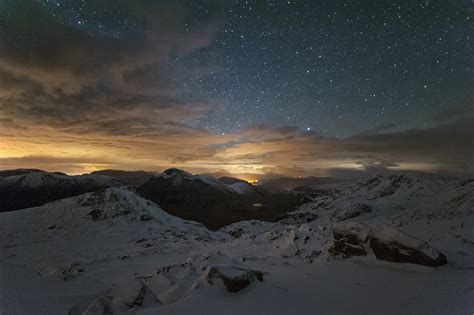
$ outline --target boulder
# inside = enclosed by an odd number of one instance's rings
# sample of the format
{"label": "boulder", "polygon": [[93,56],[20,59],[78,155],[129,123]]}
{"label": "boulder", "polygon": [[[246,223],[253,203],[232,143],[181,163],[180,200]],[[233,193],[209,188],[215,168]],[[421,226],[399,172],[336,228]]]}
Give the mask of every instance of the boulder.
{"label": "boulder", "polygon": [[333,246],[329,250],[330,253],[334,255],[340,255],[345,258],[348,258],[354,256],[363,256],[367,255],[367,250],[366,246],[370,231],[370,229],[367,225],[357,222],[349,222],[347,223],[337,223],[333,225],[333,233],[334,237]]}
{"label": "boulder", "polygon": [[427,243],[421,240],[415,238],[399,230],[387,225],[378,225],[371,228],[369,245],[377,259],[382,260],[401,263],[410,263],[435,267],[447,264],[447,259],[445,255],[433,248]]}
{"label": "boulder", "polygon": [[373,225],[369,225],[357,222],[340,222],[333,225],[333,234],[334,236],[333,245],[329,250],[330,254],[347,258],[355,256],[365,256],[372,252],[377,259],[393,262],[402,263],[409,263],[435,267],[447,264],[447,259],[445,255],[433,248],[427,243],[411,236],[399,230],[385,224]]}

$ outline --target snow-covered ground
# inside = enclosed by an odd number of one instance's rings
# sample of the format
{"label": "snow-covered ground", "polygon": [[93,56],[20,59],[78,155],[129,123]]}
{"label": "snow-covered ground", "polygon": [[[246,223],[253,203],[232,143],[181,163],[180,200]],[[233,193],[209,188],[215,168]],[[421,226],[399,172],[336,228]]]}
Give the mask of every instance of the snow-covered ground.
{"label": "snow-covered ground", "polygon": [[[109,309],[116,313],[141,314],[278,314],[313,313],[336,314],[346,313],[393,314],[472,314],[474,310],[474,184],[472,180],[451,178],[427,174],[408,173],[404,175],[382,176],[347,182],[314,187],[310,202],[279,223],[252,221],[235,223],[213,233],[199,224],[173,217],[127,188],[112,188],[58,201],[34,208],[0,214],[0,314],[80,314],[87,310],[92,314],[100,314]],[[332,226],[336,222],[360,222],[367,225],[387,224],[421,240],[447,256],[448,264],[437,268],[377,260],[373,254],[345,259],[332,255],[329,250],[333,242]],[[404,244],[424,245],[404,238]]]}

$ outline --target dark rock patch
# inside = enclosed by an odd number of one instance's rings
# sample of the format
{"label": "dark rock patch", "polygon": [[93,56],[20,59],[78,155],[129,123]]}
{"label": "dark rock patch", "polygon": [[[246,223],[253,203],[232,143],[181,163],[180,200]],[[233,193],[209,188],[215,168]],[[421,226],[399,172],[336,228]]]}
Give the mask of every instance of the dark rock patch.
{"label": "dark rock patch", "polygon": [[333,229],[334,238],[332,247],[328,250],[331,255],[347,258],[355,256],[366,256],[371,251],[378,260],[402,263],[409,263],[435,267],[441,266],[447,264],[447,259],[445,255],[433,248],[427,243],[411,236],[399,230],[387,225],[374,225],[370,226],[359,222],[343,222],[334,224]]}
{"label": "dark rock patch", "polygon": [[384,225],[373,228],[370,236],[369,245],[377,259],[382,260],[401,263],[409,263],[435,267],[441,266],[447,264],[447,260],[446,256],[433,248],[427,243],[412,237],[396,229],[389,226]]}
{"label": "dark rock patch", "polygon": [[358,217],[363,214],[372,212],[372,208],[369,206],[365,204],[355,204],[346,209],[339,210],[334,213],[333,218],[334,221],[339,222]]}
{"label": "dark rock patch", "polygon": [[150,289],[147,285],[143,285],[140,289],[137,296],[131,305],[131,307],[136,307],[140,308],[146,306],[161,304],[160,300],[157,297]]}
{"label": "dark rock patch", "polygon": [[364,224],[356,222],[351,222],[346,224],[334,224],[333,229],[334,240],[333,241],[333,246],[329,250],[330,253],[334,255],[340,255],[344,258],[347,258],[355,256],[367,256],[367,251],[366,244],[368,240],[370,231],[369,227]]}
{"label": "dark rock patch", "polygon": [[221,279],[228,292],[233,293],[239,292],[248,287],[252,283],[256,281],[263,282],[263,273],[259,271],[243,269],[232,268],[232,270],[227,270],[223,268],[208,266],[205,272],[207,281],[211,284],[215,284],[215,279]]}

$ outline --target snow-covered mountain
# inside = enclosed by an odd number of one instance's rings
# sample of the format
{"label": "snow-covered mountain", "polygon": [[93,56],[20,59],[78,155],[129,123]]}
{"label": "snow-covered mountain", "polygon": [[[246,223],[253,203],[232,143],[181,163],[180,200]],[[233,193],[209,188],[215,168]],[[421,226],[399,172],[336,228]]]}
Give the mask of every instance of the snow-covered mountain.
{"label": "snow-covered mountain", "polygon": [[39,170],[19,170],[17,171],[5,172],[5,176],[0,176],[0,194],[3,198],[0,198],[0,212],[22,209],[37,206],[52,201],[82,194],[88,192],[110,187],[123,185],[112,178],[106,176],[94,175],[86,175],[70,176],[60,173],[51,173]]}
{"label": "snow-covered mountain", "polygon": [[[251,219],[276,220],[280,215],[296,204],[297,197],[288,194],[277,197],[270,196],[263,192],[259,188],[240,180],[229,178],[221,180],[205,175],[194,175],[179,169],[169,169],[158,175],[153,177],[137,189],[142,196],[160,205],[163,209],[172,214],[183,218],[200,222],[212,229],[216,229],[231,223]],[[287,208],[282,210],[282,204]]]}
{"label": "snow-covered mountain", "polygon": [[244,221],[229,225],[217,231],[210,231],[200,224],[174,217],[128,188],[111,188],[49,203],[40,207],[0,214],[0,313],[90,314],[123,313],[150,314],[241,313],[382,313],[386,314],[417,313],[469,314],[474,308],[472,285],[474,274],[474,181],[435,175],[407,173],[403,174],[378,176],[341,183],[314,186],[304,205],[278,222]]}
{"label": "snow-covered mountain", "polygon": [[140,197],[126,187],[115,187],[106,189],[56,201],[39,207],[2,213],[2,220],[9,223],[0,227],[0,236],[2,240],[2,245],[11,250],[19,245],[30,249],[23,254],[28,256],[31,266],[46,266],[52,262],[47,262],[48,248],[52,242],[56,251],[66,250],[72,244],[76,244],[69,250],[78,253],[54,262],[59,264],[84,263],[90,261],[119,258],[128,255],[141,255],[143,251],[147,252],[156,250],[155,241],[160,238],[179,239],[182,246],[185,242],[186,235],[193,239],[211,234],[201,224],[184,220],[170,215],[151,202]]}
{"label": "snow-covered mountain", "polygon": [[221,182],[231,186],[232,189],[236,192],[243,195],[265,195],[267,192],[263,190],[259,187],[251,184],[244,180],[232,177],[220,177],[218,180]]}

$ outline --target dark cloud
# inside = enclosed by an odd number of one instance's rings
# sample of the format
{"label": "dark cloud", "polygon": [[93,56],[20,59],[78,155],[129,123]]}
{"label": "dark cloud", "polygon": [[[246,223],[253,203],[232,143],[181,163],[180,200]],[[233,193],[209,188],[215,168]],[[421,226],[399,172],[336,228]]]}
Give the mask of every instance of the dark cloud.
{"label": "dark cloud", "polygon": [[[105,132],[97,132],[101,126],[85,126],[83,132],[92,129],[97,131],[83,138],[81,130],[59,130],[54,133],[48,130],[38,129],[33,133],[21,130],[14,133],[0,133],[6,141],[3,148],[5,152],[22,150],[27,146],[31,153],[30,157],[3,159],[2,167],[17,165],[24,167],[39,167],[51,169],[51,164],[63,171],[70,168],[88,170],[105,166],[128,169],[135,168],[154,170],[158,171],[171,166],[181,167],[201,173],[222,170],[235,174],[257,174],[268,177],[285,176],[326,175],[336,169],[369,170],[374,173],[386,170],[417,170],[472,174],[474,170],[472,165],[474,148],[473,120],[463,120],[426,129],[416,129],[399,132],[342,139],[321,137],[315,134],[294,131],[289,138],[287,132],[275,129],[252,128],[224,136],[215,135],[203,130],[187,127],[178,123],[159,123],[156,129],[140,129],[139,125],[148,126],[151,122],[125,118],[123,121],[113,121],[108,125],[106,120],[102,122]],[[120,124],[125,126],[124,130],[116,129]],[[253,142],[252,134],[259,140]],[[49,142],[51,138],[55,139],[54,143]],[[7,131],[12,129],[7,126]]]}
{"label": "dark cloud", "polygon": [[[209,109],[210,100],[203,106],[204,100],[182,98],[171,82],[169,59],[176,53],[189,53],[196,49],[207,46],[216,31],[218,19],[209,18],[204,21],[196,21],[192,31],[185,31],[184,22],[192,12],[178,0],[172,7],[163,2],[137,1],[108,1],[106,5],[100,2],[87,1],[88,10],[98,10],[104,7],[113,12],[114,20],[104,25],[110,30],[101,34],[92,20],[87,22],[93,26],[76,25],[80,18],[71,19],[69,11],[53,10],[49,5],[41,5],[40,1],[13,1],[7,0],[2,3],[0,31],[1,48],[0,61],[0,117],[8,118],[26,124],[39,124],[84,131],[88,125],[89,132],[100,131],[116,134],[128,126],[139,124],[140,128],[131,128],[125,133],[142,133],[143,129],[156,127],[156,120],[163,122],[162,117],[153,117],[153,108],[179,107],[178,112],[188,105],[191,117],[196,107]],[[128,112],[141,108],[152,109],[145,117],[137,117],[135,121],[123,116]],[[135,24],[124,29],[122,19]],[[74,10],[75,2],[71,2],[67,10]]]}
{"label": "dark cloud", "polygon": [[474,130],[472,127],[474,124],[474,119],[463,119],[447,124],[425,129],[414,129],[400,132],[361,137],[356,137],[348,140],[347,145],[350,151],[358,151],[363,152],[368,156],[372,158],[383,166],[393,166],[389,163],[400,164],[409,164],[424,163],[438,165],[433,167],[446,170],[453,169],[470,173],[474,171],[472,164],[474,157]]}

